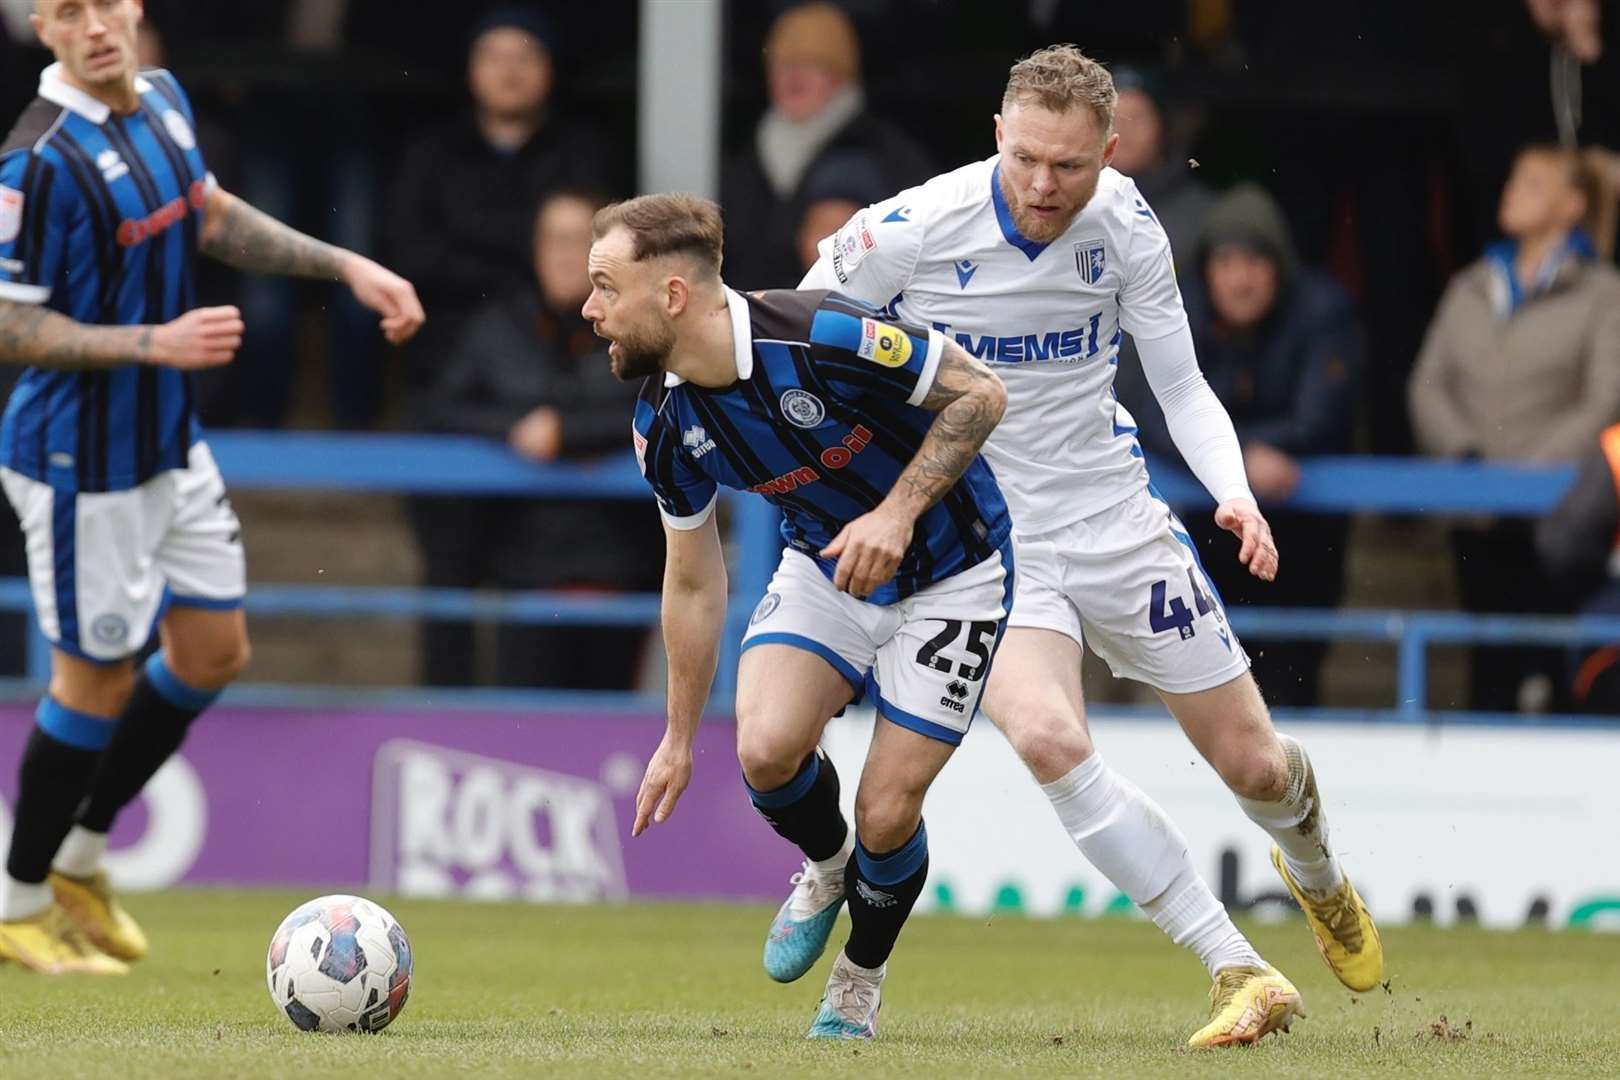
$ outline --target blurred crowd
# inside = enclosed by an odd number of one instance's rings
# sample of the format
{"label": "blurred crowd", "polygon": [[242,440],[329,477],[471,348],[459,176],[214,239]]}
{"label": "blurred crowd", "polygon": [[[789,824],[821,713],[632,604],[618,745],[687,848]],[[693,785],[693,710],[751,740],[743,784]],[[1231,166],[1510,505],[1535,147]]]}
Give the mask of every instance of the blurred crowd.
{"label": "blurred crowd", "polygon": [[[1276,584],[1260,587],[1225,553],[1204,560],[1229,605],[1337,606],[1345,596],[1348,518],[1288,510],[1304,457],[1365,452],[1498,462],[1582,462],[1579,481],[1549,520],[1470,520],[1453,528],[1458,598],[1467,611],[1620,611],[1620,276],[1614,265],[1620,161],[1620,20],[1594,0],[1372,1],[1338,17],[1286,0],[1149,0],[1116,8],[1038,0],[1004,4],[919,0],[730,4],[720,199],[727,218],[726,279],[742,288],[792,287],[815,258],[815,244],[862,206],[993,150],[990,121],[1009,62],[1041,44],[1073,40],[1112,66],[1119,91],[1117,168],[1134,179],[1168,231],[1202,366],[1236,424],[1251,479],[1288,561]],[[240,303],[250,330],[238,362],[206,381],[203,418],[212,426],[382,428],[488,436],[537,463],[623,453],[633,388],[617,384],[580,313],[592,213],[633,190],[636,3],[512,4],[403,19],[386,0],[241,0],[228,6],[147,0],[147,62],[174,67],[199,105],[199,139],[222,182],[293,225],[382,257],[416,284],[431,319],[403,357],[386,357],[369,318],[336,290],[221,271],[202,285],[206,301]],[[423,496],[409,506],[428,585],[512,589],[655,590],[662,542],[651,504]],[[629,686],[638,665],[640,631],[507,627],[485,664],[466,624],[425,627],[423,681],[463,686],[490,672],[501,685]],[[1513,650],[1474,659],[1468,706],[1620,709],[1620,653]],[[1275,705],[1317,704],[1324,645],[1292,641],[1258,651],[1255,673]],[[8,119],[28,100],[45,57],[8,4],[0,8],[0,106]],[[1179,461],[1127,340],[1117,383],[1151,459]],[[1213,526],[1186,515],[1200,545],[1219,543]]]}

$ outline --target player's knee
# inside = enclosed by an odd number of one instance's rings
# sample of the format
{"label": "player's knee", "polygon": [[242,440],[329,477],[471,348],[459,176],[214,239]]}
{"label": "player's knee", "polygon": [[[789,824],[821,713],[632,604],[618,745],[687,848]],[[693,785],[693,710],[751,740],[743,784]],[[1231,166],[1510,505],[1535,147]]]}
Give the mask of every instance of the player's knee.
{"label": "player's knee", "polygon": [[855,815],[857,837],[866,850],[875,854],[883,854],[897,849],[905,844],[915,831],[920,817],[920,799],[909,799],[902,793],[857,797]]}
{"label": "player's knee", "polygon": [[737,745],[737,754],[745,780],[755,791],[772,791],[789,783],[797,773],[807,752],[797,740],[786,738],[779,732],[770,730],[768,726],[747,722],[739,715]]}
{"label": "player's knee", "polygon": [[1013,748],[1039,782],[1048,783],[1063,777],[1092,755],[1093,747],[1084,724],[1068,710],[1047,705],[1034,705],[1009,716],[1004,729]]}
{"label": "player's knee", "polygon": [[252,648],[246,634],[224,637],[210,642],[207,648],[166,654],[166,661],[175,676],[188,685],[205,690],[221,689],[238,679],[247,669],[252,659]]}
{"label": "player's knee", "polygon": [[1212,760],[1213,766],[1231,791],[1238,796],[1250,800],[1270,802],[1282,799],[1288,790],[1288,766],[1280,747],[1274,739],[1270,745],[1236,747],[1216,755]]}

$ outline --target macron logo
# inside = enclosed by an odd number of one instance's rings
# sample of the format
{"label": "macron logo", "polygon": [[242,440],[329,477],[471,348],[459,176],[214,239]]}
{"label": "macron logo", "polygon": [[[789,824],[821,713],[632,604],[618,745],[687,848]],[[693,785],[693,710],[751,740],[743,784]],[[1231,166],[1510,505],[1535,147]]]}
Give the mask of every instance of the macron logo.
{"label": "macron logo", "polygon": [[965,289],[979,267],[970,260],[962,260],[953,264],[961,288]]}

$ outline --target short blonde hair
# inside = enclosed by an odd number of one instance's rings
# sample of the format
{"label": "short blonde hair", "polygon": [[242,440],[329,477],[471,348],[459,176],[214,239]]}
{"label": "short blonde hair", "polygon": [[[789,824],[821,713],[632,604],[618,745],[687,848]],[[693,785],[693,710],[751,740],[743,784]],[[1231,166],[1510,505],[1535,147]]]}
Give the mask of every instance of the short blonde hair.
{"label": "short blonde hair", "polygon": [[1014,105],[1031,105],[1063,114],[1078,104],[1091,109],[1105,133],[1112,130],[1118,95],[1111,73],[1101,64],[1085,55],[1075,44],[1061,44],[1044,48],[1017,62],[1011,68],[1002,103],[1004,113]]}

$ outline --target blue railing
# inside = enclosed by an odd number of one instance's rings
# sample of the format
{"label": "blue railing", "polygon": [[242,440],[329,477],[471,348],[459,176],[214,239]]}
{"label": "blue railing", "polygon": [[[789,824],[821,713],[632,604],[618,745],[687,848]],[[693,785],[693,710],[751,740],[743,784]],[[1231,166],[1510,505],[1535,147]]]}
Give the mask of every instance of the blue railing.
{"label": "blue railing", "polygon": [[[492,441],[466,437],[219,432],[209,441],[231,488],[646,500],[649,494],[630,454],[587,465],[534,465]],[[1537,515],[1548,511],[1573,479],[1572,466],[1509,467],[1385,458],[1321,458],[1303,462],[1301,485],[1286,505],[1293,510],[1346,513]],[[1245,608],[1230,613],[1238,632],[1257,639],[1300,637],[1392,643],[1398,648],[1397,718],[1415,718],[1426,711],[1427,648],[1435,644],[1588,644],[1620,641],[1620,619],[1559,619],[1390,611]],[[656,593],[582,597],[568,592],[497,593],[477,590],[258,584],[249,592],[248,611],[255,616],[433,618],[589,625],[656,625],[660,601]],[[725,644],[715,690],[717,700],[728,701],[734,685],[737,650],[752,605],[765,590],[781,550],[775,511],[761,499],[726,492],[731,583]],[[1155,487],[1174,505],[1195,509],[1212,505],[1202,487],[1180,468],[1154,466]],[[26,581],[0,579],[0,610],[26,611],[31,606]],[[30,652],[29,676],[40,681],[48,671],[48,651],[40,638]]]}

